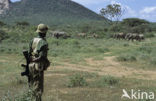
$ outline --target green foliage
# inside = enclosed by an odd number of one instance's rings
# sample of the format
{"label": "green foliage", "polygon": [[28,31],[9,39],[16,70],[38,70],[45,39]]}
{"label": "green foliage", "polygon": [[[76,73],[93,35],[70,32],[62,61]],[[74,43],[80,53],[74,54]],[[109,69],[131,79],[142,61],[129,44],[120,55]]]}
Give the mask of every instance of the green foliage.
{"label": "green foliage", "polygon": [[144,24],[149,24],[149,22],[143,19],[135,18],[128,18],[123,20],[122,24],[127,26],[132,27],[138,26]]}
{"label": "green foliage", "polygon": [[109,49],[107,48],[97,48],[97,51],[101,53],[104,53],[109,52]]}
{"label": "green foliage", "polygon": [[32,101],[32,92],[33,94],[32,90],[30,90],[23,93],[23,94],[16,97],[15,100],[16,101]]}
{"label": "green foliage", "polygon": [[121,55],[116,58],[118,61],[124,62],[128,62],[126,61],[132,62],[137,61],[136,57],[133,55]]}
{"label": "green foliage", "polygon": [[118,32],[120,32],[122,30],[120,25],[116,24],[114,24],[110,26],[109,31]]}
{"label": "green foliage", "polygon": [[92,86],[99,87],[111,86],[115,86],[115,85],[119,84],[119,79],[115,77],[108,75],[104,75],[106,76],[103,76],[96,80],[92,83]]}
{"label": "green foliage", "polygon": [[151,29],[151,31],[152,31],[156,32],[156,23],[150,23],[149,25]]}
{"label": "green foliage", "polygon": [[145,37],[148,38],[156,37],[155,36],[155,34],[153,33],[145,33]]}
{"label": "green foliage", "polygon": [[20,22],[16,22],[16,25],[19,26],[29,26],[30,24],[28,22],[24,21]]}
{"label": "green foliage", "polygon": [[87,86],[87,83],[85,78],[80,74],[76,74],[72,75],[69,79],[69,83],[66,85],[69,87],[78,87]]}
{"label": "green foliage", "polygon": [[[141,33],[141,34],[150,32],[151,33],[153,31],[155,31],[153,27],[150,22],[147,21],[142,19],[136,18],[126,18],[128,19],[124,19],[123,21],[116,23],[115,22],[109,27],[109,31],[113,32],[117,32],[132,33],[139,33],[137,34]],[[148,38],[148,35],[147,36]],[[150,38],[150,35],[149,36]]]}
{"label": "green foliage", "polygon": [[27,81],[24,81],[22,78],[16,77],[15,81],[14,78],[11,82],[12,85],[18,85],[27,84]]}
{"label": "green foliage", "polygon": [[9,37],[7,33],[5,31],[1,30],[0,31],[0,41],[1,41]]}
{"label": "green foliage", "polygon": [[9,90],[1,100],[2,101],[32,101],[32,90],[28,90],[30,91],[26,91],[19,95],[13,96],[12,97],[10,93]]}
{"label": "green foliage", "polygon": [[81,28],[80,27],[81,31],[81,32],[86,33],[88,33],[91,28],[91,26],[87,24],[80,26]]}
{"label": "green foliage", "polygon": [[12,98],[9,91],[4,95],[5,96],[0,99],[2,101],[12,101]]}
{"label": "green foliage", "polygon": [[131,31],[133,33],[143,33],[151,31],[150,30],[149,25],[145,24],[141,25],[139,25],[132,28]]}
{"label": "green foliage", "polygon": [[123,12],[121,5],[117,4],[109,4],[109,6],[108,4],[106,8],[102,8],[100,11],[100,15],[101,15],[111,20],[111,22],[114,18],[117,22],[121,16],[122,16]]}
{"label": "green foliage", "polygon": [[2,26],[6,25],[4,22],[0,21],[0,26]]}
{"label": "green foliage", "polygon": [[150,62],[152,65],[156,65],[156,57],[152,57],[150,60]]}
{"label": "green foliage", "polygon": [[152,51],[152,47],[150,46],[146,46],[144,45],[140,47],[139,50],[140,51],[144,52],[142,53],[148,53],[149,55]]}

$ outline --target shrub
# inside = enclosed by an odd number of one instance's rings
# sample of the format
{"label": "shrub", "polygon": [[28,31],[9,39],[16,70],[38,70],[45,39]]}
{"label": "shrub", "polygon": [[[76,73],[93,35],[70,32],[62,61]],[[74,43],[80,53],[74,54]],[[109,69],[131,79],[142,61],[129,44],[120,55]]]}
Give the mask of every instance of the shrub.
{"label": "shrub", "polygon": [[137,25],[139,26],[132,27],[131,32],[134,33],[142,33],[149,32],[150,28],[149,25],[145,24],[141,24],[143,25]]}
{"label": "shrub", "polygon": [[118,32],[121,31],[121,26],[120,25],[115,24],[111,26],[110,26],[109,30],[114,32]]}
{"label": "shrub", "polygon": [[21,94],[15,96],[11,96],[10,92],[9,91],[4,95],[6,96],[2,97],[1,101],[32,101],[32,90],[27,90],[29,91],[26,91]]}
{"label": "shrub", "polygon": [[109,49],[107,48],[97,48],[97,50],[100,54],[101,53],[109,52]]}
{"label": "shrub", "polygon": [[138,26],[144,24],[149,24],[149,22],[143,19],[135,18],[127,18],[123,20],[122,23],[124,25],[132,27]]}
{"label": "shrub", "polygon": [[32,101],[32,92],[33,94],[32,90],[30,90],[23,93],[23,94],[16,97],[15,96],[15,101]]}
{"label": "shrub", "polygon": [[128,47],[130,45],[128,43],[124,43],[123,45],[124,47]]}
{"label": "shrub", "polygon": [[84,25],[79,26],[79,29],[82,31],[80,32],[87,33],[88,33],[91,28],[92,27],[88,24],[84,24]]}
{"label": "shrub", "polygon": [[79,74],[75,74],[71,76],[69,80],[69,82],[67,86],[70,87],[74,87],[87,86],[87,83],[84,77],[85,76],[83,76]]}
{"label": "shrub", "polygon": [[24,21],[20,22],[16,22],[16,25],[19,26],[29,26],[30,24],[28,22]]}
{"label": "shrub", "polygon": [[1,30],[0,31],[0,41],[1,41],[9,37],[7,33],[5,31]]}
{"label": "shrub", "polygon": [[146,33],[145,36],[146,38],[150,38],[155,37],[154,33]]}
{"label": "shrub", "polygon": [[156,65],[156,58],[152,58],[150,61],[151,64]]}
{"label": "shrub", "polygon": [[2,26],[6,25],[4,22],[0,21],[0,26]]}
{"label": "shrub", "polygon": [[122,56],[118,56],[117,59],[117,60],[122,62],[131,61],[129,62],[137,61],[136,57],[132,55],[120,55]]}
{"label": "shrub", "polygon": [[119,79],[109,75],[105,75],[107,76],[102,76],[102,77],[98,79],[93,82],[93,86],[99,87],[110,86],[117,85],[119,83]]}
{"label": "shrub", "polygon": [[3,101],[12,101],[12,98],[10,94],[10,91],[8,91],[0,100]]}
{"label": "shrub", "polygon": [[149,46],[141,46],[139,49],[139,51],[142,51],[144,53],[149,53],[149,55],[152,51],[152,48]]}

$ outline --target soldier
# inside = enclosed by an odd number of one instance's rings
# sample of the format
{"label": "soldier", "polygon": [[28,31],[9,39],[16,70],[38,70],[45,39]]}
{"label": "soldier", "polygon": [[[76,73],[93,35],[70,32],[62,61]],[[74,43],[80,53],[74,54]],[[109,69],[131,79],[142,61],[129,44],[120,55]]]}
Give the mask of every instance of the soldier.
{"label": "soldier", "polygon": [[32,101],[41,101],[41,97],[43,92],[44,74],[44,72],[50,65],[50,63],[48,59],[47,60],[48,44],[45,38],[46,36],[47,30],[48,32],[48,28],[47,26],[43,24],[39,24],[36,32],[38,33],[38,37],[34,38],[30,43],[30,51],[29,49],[30,61],[31,61],[29,65],[29,69],[30,73],[29,72],[30,77],[30,81],[29,86],[32,92]]}

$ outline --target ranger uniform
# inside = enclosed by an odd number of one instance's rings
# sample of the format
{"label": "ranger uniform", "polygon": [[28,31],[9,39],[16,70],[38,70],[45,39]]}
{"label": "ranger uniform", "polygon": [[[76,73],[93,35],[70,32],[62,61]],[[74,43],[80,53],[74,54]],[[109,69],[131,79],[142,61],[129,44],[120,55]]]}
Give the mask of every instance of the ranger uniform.
{"label": "ranger uniform", "polygon": [[30,73],[29,72],[30,77],[30,81],[29,86],[32,92],[32,101],[41,101],[41,97],[43,92],[44,76],[44,70],[46,70],[48,66],[49,68],[50,63],[47,58],[48,46],[48,44],[45,38],[46,36],[47,30],[48,32],[48,28],[47,26],[43,24],[39,24],[38,27],[37,31],[35,32],[37,32],[39,36],[35,38],[31,41],[29,47],[30,45],[29,51],[30,57],[30,61],[31,61],[29,65],[29,69]]}

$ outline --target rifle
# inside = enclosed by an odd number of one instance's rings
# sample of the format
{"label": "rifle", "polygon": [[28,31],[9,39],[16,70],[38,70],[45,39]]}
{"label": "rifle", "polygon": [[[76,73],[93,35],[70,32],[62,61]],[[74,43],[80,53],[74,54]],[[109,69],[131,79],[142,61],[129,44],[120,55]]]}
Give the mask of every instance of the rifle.
{"label": "rifle", "polygon": [[21,66],[25,68],[25,71],[23,72],[21,72],[21,76],[27,76],[28,80],[28,84],[30,81],[29,68],[30,60],[30,56],[28,51],[24,50],[23,53],[24,56],[26,60],[26,66],[25,64],[21,64]]}

